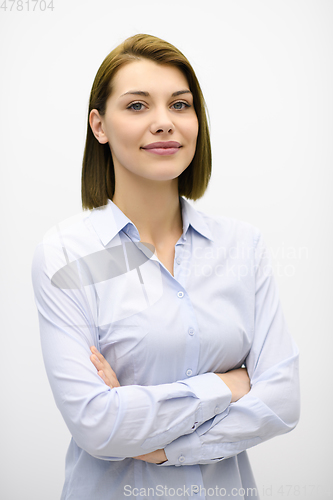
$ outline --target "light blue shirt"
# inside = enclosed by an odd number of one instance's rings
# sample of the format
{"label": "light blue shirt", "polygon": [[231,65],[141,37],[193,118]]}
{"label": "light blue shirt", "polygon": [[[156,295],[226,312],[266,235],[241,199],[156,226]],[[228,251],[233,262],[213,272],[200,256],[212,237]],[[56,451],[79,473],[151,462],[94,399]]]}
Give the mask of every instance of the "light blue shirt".
{"label": "light blue shirt", "polygon": [[[195,210],[185,198],[180,198],[184,232],[175,246],[174,277],[140,240],[137,228],[111,200],[105,207],[84,212],[52,228],[36,249],[32,268],[33,283],[39,318],[42,348],[46,369],[56,403],[72,436],[66,459],[66,474],[62,500],[105,500],[127,498],[148,498],[219,499],[224,496],[240,499],[255,498],[255,484],[245,449],[294,429],[299,417],[298,350],[289,332],[282,312],[269,254],[259,230],[250,224],[227,217],[212,217]],[[251,391],[235,403],[231,403],[231,392],[217,374],[243,366],[247,367],[251,382]],[[89,358],[91,345],[96,345],[114,370],[122,387],[111,389],[105,385]],[[164,448],[168,460],[160,466],[130,458]]]}

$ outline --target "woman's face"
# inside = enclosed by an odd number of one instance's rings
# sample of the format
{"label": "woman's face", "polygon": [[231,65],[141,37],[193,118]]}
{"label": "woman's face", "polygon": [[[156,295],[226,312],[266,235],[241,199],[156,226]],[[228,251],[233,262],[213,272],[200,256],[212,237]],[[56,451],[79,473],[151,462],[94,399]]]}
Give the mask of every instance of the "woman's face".
{"label": "woman's face", "polygon": [[109,143],[114,165],[115,175],[122,169],[126,169],[126,173],[135,176],[152,180],[169,180],[177,178],[187,167],[191,162],[195,153],[198,130],[198,121],[193,104],[193,97],[186,78],[177,67],[158,64],[150,60],[142,59],[127,64],[119,69],[114,78],[112,92],[107,102],[105,115],[101,117],[95,109],[91,113],[90,122],[95,135],[101,143]]}

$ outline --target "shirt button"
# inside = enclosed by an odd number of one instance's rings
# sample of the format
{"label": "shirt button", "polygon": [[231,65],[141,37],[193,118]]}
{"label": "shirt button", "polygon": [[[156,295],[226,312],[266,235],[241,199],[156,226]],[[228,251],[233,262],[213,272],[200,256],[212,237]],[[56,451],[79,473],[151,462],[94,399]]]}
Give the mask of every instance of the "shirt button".
{"label": "shirt button", "polygon": [[180,258],[178,258],[177,257],[176,262],[179,266],[181,263],[181,262]]}
{"label": "shirt button", "polygon": [[188,332],[189,334],[189,335],[193,336],[194,334],[194,329],[193,328],[189,328]]}
{"label": "shirt button", "polygon": [[180,463],[183,463],[185,461],[185,457],[182,455],[181,455],[178,460],[179,460]]}
{"label": "shirt button", "polygon": [[180,291],[177,293],[178,298],[183,298],[184,296],[184,292]]}
{"label": "shirt button", "polygon": [[197,485],[193,485],[191,489],[196,495],[199,491],[199,487]]}
{"label": "shirt button", "polygon": [[216,406],[214,410],[215,414],[218,414],[220,410],[219,407],[220,406]]}
{"label": "shirt button", "polygon": [[186,371],[186,375],[189,376],[193,375],[192,374],[192,370],[190,369],[189,369]]}

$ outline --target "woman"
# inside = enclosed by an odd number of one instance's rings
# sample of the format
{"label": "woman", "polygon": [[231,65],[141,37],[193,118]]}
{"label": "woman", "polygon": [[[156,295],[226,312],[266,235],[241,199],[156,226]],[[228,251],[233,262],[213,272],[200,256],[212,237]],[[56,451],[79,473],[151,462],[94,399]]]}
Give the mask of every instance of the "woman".
{"label": "woman", "polygon": [[56,402],[73,437],[66,457],[66,476],[62,499],[115,499],[138,496],[142,498],[218,498],[225,496],[241,499],[258,497],[245,449],[294,428],[299,418],[298,352],[285,323],[265,246],[259,230],[249,224],[224,217],[213,218],[195,210],[184,198],[196,200],[204,194],[210,178],[211,154],[204,100],[193,69],[187,60],[175,47],[153,36],[137,35],[128,39],[107,56],[98,71],[91,91],[87,135],[82,174],[82,201],[85,212],[48,233],[36,250],[33,266],[33,278],[45,364]]}

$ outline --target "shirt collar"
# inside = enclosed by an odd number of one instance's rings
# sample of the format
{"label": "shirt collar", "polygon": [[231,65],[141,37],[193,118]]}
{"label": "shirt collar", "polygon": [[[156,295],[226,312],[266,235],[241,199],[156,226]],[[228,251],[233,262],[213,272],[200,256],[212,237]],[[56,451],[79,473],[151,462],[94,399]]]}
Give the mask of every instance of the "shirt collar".
{"label": "shirt collar", "polygon": [[182,208],[183,230],[183,236],[185,236],[188,229],[190,225],[200,234],[214,242],[211,231],[205,220],[204,215],[196,210],[185,198],[181,197],[180,198]]}
{"label": "shirt collar", "polygon": [[126,225],[132,225],[134,229],[136,229],[135,225],[131,221],[110,199],[106,205],[91,210],[89,218],[95,231],[105,247]]}
{"label": "shirt collar", "polygon": [[[93,227],[105,247],[121,230],[128,226],[127,231],[139,240],[139,234],[137,228],[129,218],[109,199],[107,205],[100,207],[91,210],[89,217]],[[180,197],[183,225],[183,236],[185,237],[190,226],[203,236],[213,241],[212,235],[211,231],[206,222],[203,215],[192,207],[189,202],[182,197]]]}

